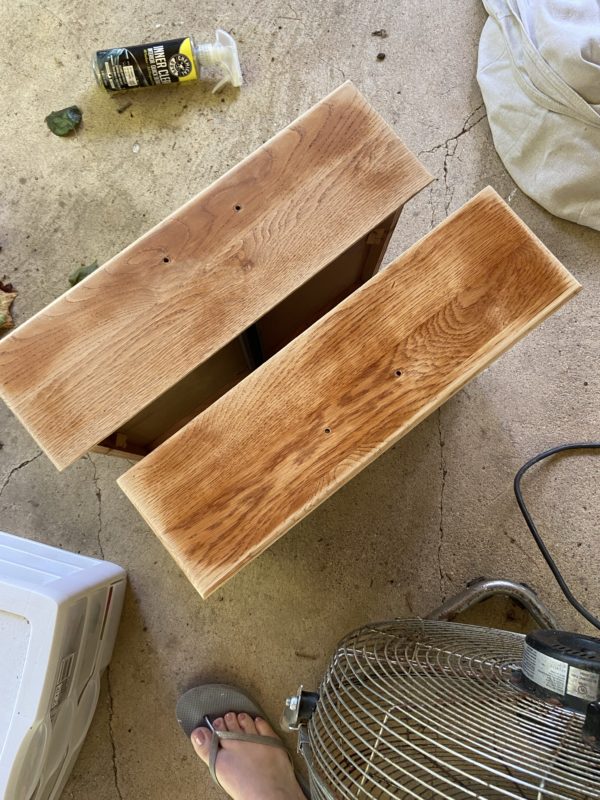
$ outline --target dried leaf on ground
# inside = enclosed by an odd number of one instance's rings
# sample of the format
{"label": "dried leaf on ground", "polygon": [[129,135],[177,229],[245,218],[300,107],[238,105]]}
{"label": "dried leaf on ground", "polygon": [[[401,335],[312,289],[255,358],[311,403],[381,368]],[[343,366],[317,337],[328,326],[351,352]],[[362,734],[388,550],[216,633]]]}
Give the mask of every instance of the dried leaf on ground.
{"label": "dried leaf on ground", "polygon": [[71,273],[69,277],[69,282],[71,286],[74,286],[85,278],[91,274],[97,269],[99,265],[97,259],[94,262],[86,266],[81,266]]}
{"label": "dried leaf on ground", "polygon": [[82,120],[82,111],[75,105],[51,113],[44,119],[51,132],[58,136],[65,136],[78,127]]}
{"label": "dried leaf on ground", "polygon": [[13,327],[14,323],[10,311],[11,304],[17,296],[17,292],[12,292],[0,291],[0,330],[7,330]]}

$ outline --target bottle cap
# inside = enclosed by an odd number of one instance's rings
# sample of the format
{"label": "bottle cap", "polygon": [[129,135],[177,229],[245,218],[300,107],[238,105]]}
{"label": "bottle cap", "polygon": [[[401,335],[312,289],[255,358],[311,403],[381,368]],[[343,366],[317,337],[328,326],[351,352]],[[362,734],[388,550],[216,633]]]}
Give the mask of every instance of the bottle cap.
{"label": "bottle cap", "polygon": [[242,86],[243,80],[236,42],[232,36],[222,29],[217,29],[216,34],[216,43],[199,44],[196,48],[197,59],[202,66],[218,65],[223,69],[224,75],[214,88],[213,93],[218,92],[225,84],[230,83],[235,87]]}

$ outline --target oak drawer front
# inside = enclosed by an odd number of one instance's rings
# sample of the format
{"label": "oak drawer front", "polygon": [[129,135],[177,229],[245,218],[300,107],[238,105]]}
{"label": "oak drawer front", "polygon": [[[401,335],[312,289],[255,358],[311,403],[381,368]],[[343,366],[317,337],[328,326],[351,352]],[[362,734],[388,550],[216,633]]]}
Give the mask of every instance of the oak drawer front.
{"label": "oak drawer front", "polygon": [[581,288],[578,283],[491,188],[487,188],[232,389],[120,478],[118,482],[203,597],[207,596],[486,367]]}
{"label": "oak drawer front", "polygon": [[[251,328],[271,310],[356,244],[387,225],[393,227],[399,208],[432,178],[351,83],[344,84],[200,194],[0,342],[0,394],[60,470],[108,437],[108,450],[129,438],[124,426],[135,419],[136,436],[143,429],[137,415]],[[256,366],[257,355],[244,339],[246,365],[236,362],[230,369],[231,353],[223,354],[221,392]],[[144,426],[150,442],[139,441],[141,456],[169,431],[168,426],[159,431]],[[350,265],[346,291],[353,289],[356,269]],[[377,263],[377,252],[359,253],[368,262]],[[187,407],[180,412],[188,416],[199,408]]]}

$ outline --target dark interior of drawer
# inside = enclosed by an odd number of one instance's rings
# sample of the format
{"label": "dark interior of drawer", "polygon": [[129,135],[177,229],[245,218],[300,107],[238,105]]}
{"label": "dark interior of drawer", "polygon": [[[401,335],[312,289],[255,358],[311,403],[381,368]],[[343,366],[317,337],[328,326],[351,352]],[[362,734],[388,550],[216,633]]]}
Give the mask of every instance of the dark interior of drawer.
{"label": "dark interior of drawer", "polygon": [[98,445],[97,450],[140,459],[164,441],[343,300],[373,275],[378,269],[399,216],[399,210],[383,221],[308,281],[274,307],[239,336],[218,351]]}

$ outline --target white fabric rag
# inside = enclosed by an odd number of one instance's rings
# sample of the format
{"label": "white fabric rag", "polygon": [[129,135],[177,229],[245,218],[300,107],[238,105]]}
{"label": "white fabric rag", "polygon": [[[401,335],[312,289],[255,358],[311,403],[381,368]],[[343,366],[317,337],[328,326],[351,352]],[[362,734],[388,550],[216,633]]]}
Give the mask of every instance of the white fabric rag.
{"label": "white fabric rag", "polygon": [[600,230],[600,0],[482,0],[489,15],[481,35],[477,76],[485,104],[495,147],[506,168],[518,186],[547,210],[560,217]]}

